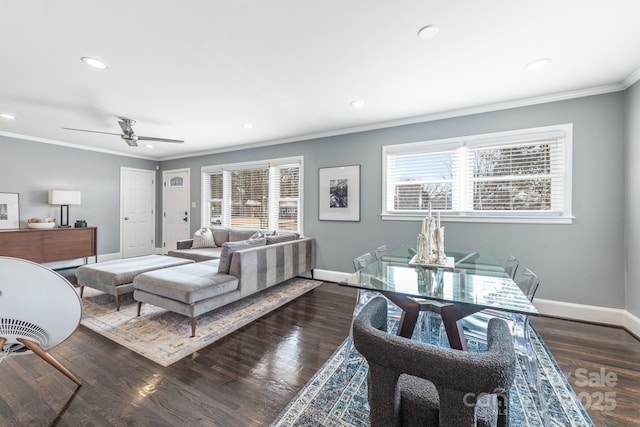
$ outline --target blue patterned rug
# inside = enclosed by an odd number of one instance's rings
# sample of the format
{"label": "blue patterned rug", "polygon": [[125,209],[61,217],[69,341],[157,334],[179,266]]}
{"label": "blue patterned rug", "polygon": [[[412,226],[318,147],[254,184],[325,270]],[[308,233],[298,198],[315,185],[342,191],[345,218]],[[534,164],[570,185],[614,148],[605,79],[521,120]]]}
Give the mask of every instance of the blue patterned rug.
{"label": "blue patterned rug", "polygon": [[[272,427],[315,426],[368,426],[369,408],[367,398],[367,364],[363,357],[354,349],[349,355],[348,363],[344,363],[346,340],[273,422]],[[592,422],[549,350],[532,326],[531,328],[531,342],[538,359],[538,368],[541,378],[543,395],[547,402],[550,426],[593,426]],[[538,400],[537,393],[533,392],[528,385],[519,361],[516,368],[516,378],[510,390],[511,411],[510,409],[511,426],[542,426],[543,422],[537,404]],[[483,344],[469,340],[469,351],[481,351],[485,348]]]}

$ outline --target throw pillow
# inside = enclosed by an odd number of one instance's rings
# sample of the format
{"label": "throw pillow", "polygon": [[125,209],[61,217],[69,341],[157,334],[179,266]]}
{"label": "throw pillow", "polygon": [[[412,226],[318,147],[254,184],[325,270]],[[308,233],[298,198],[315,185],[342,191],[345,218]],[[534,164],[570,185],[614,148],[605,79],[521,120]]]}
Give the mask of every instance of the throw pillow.
{"label": "throw pillow", "polygon": [[241,241],[250,239],[252,236],[256,231],[255,229],[251,230],[252,229],[231,229],[229,232],[229,237],[228,241],[231,242]]}
{"label": "throw pillow", "polygon": [[271,235],[266,236],[266,241],[268,245],[278,243],[296,240],[298,239],[298,235],[293,233],[287,233],[289,234]]}
{"label": "throw pillow", "polygon": [[203,227],[202,229],[197,230],[194,234],[193,239],[193,243],[191,247],[194,249],[199,248],[215,248],[216,246],[211,229],[207,227]]}
{"label": "throw pillow", "polygon": [[256,239],[246,240],[234,242],[227,242],[222,245],[222,249],[218,266],[218,272],[228,274],[230,270],[231,261],[233,253],[240,250],[252,248],[266,245],[266,238],[260,238]]}
{"label": "throw pillow", "polygon": [[253,235],[249,237],[249,240],[254,239],[262,238],[266,236],[265,235],[262,231],[256,231]]}

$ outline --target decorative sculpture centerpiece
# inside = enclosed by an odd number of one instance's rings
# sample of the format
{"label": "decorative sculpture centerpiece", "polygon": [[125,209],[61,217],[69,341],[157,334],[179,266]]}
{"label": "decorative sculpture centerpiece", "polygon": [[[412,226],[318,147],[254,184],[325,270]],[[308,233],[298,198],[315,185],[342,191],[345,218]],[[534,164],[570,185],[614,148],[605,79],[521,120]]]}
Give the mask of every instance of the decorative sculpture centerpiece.
{"label": "decorative sculpture centerpiece", "polygon": [[429,204],[428,216],[423,219],[421,232],[418,236],[417,241],[417,251],[415,261],[419,264],[426,264],[445,265],[447,262],[447,258],[444,252],[444,227],[441,227],[440,220],[440,212],[434,222],[431,212],[431,205]]}

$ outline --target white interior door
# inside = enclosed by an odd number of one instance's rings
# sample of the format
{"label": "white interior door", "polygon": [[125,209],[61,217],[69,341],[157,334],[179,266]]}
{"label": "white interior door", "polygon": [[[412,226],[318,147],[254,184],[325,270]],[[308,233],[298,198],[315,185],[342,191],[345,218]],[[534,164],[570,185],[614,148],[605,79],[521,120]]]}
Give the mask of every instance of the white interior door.
{"label": "white interior door", "polygon": [[163,253],[176,248],[177,241],[190,238],[190,169],[181,169],[178,170],[163,171]]}
{"label": "white interior door", "polygon": [[155,253],[155,171],[126,168],[121,168],[121,228],[122,232],[121,241],[122,246],[121,250],[123,258],[147,255]]}

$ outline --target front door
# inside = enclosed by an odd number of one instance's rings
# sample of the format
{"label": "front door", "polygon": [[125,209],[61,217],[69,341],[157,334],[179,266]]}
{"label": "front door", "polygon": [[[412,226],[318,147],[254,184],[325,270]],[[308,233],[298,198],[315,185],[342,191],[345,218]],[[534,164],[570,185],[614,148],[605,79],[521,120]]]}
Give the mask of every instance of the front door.
{"label": "front door", "polygon": [[190,169],[181,169],[178,170],[163,171],[163,253],[176,248],[177,241],[190,238]]}
{"label": "front door", "polygon": [[121,251],[124,258],[154,254],[155,248],[155,171],[134,169],[122,167],[121,172],[121,214],[122,246]]}

